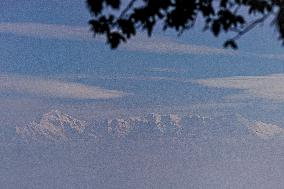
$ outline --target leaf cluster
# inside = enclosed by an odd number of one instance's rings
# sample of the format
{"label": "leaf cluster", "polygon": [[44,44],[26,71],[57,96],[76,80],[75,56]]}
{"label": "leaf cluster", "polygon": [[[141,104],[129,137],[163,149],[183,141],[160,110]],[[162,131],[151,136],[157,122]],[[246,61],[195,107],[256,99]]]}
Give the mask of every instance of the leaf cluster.
{"label": "leaf cluster", "polygon": [[[119,0],[87,0],[88,7],[92,15],[92,19],[89,21],[92,30],[95,34],[105,35],[108,43],[111,48],[117,48],[121,42],[127,42],[127,40],[136,35],[137,30],[145,30],[150,37],[157,24],[162,25],[163,30],[172,29],[176,31],[179,35],[194,26],[197,20],[204,23],[204,31],[210,31],[216,38],[222,33],[234,32],[235,36],[224,42],[224,47],[230,47],[234,49],[238,47],[235,41],[241,36],[252,29],[258,24],[265,21],[268,17],[274,15],[280,36],[283,41],[284,37],[284,4],[283,0],[129,0],[126,2]],[[201,19],[196,18],[201,17]]]}

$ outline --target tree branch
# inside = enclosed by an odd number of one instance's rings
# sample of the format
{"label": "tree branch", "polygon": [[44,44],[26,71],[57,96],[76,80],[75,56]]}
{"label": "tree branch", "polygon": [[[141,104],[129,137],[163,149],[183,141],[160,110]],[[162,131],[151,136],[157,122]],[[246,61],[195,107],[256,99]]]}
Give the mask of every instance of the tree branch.
{"label": "tree branch", "polygon": [[122,9],[122,11],[118,18],[123,18],[121,17],[125,16],[126,13],[132,8],[134,4],[137,0],[131,0],[125,8],[123,11]]}
{"label": "tree branch", "polygon": [[247,33],[248,32],[253,29],[259,24],[264,22],[271,14],[272,13],[267,13],[269,14],[266,14],[260,18],[259,18],[255,20],[247,26],[242,30],[233,30],[231,31],[235,31],[238,33],[232,38],[228,40],[234,41],[237,40]]}

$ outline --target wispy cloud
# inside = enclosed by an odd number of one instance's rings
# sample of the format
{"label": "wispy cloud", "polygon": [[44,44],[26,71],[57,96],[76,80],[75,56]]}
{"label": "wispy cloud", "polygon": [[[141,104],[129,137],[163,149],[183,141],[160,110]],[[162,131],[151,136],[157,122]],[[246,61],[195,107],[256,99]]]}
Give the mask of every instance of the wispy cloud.
{"label": "wispy cloud", "polygon": [[[0,23],[0,33],[6,33],[18,35],[31,37],[48,38],[65,39],[74,40],[90,40],[103,41],[102,37],[96,36],[98,37],[94,38],[88,27],[84,27],[63,25],[50,24],[36,23]],[[155,53],[178,54],[185,54],[208,55],[233,55],[237,53],[234,51],[211,47],[201,45],[185,44],[180,43],[175,41],[168,38],[156,37],[149,38],[146,36],[138,35],[127,43],[121,46],[125,49],[132,51],[139,51]]]}
{"label": "wispy cloud", "polygon": [[4,75],[0,75],[0,92],[10,92],[37,96],[42,97],[66,98],[83,100],[86,99],[107,99],[121,97],[128,95],[122,91],[104,89],[99,87],[90,86],[78,83],[53,80],[38,78],[26,76]]}
{"label": "wispy cloud", "polygon": [[284,60],[284,55],[282,54],[262,54],[258,55],[259,54],[255,55],[256,57],[269,59],[280,60]]}
{"label": "wispy cloud", "polygon": [[194,82],[205,86],[219,88],[225,88],[238,89],[243,90],[243,94],[241,94],[241,95],[245,94],[253,97],[257,97],[284,102],[284,74],[273,74],[275,75],[261,76],[241,76],[237,77],[217,78],[192,81]]}
{"label": "wispy cloud", "polygon": [[173,40],[168,38],[156,37],[149,38],[141,36],[139,36],[134,39],[125,45],[122,47],[124,47],[129,50],[136,51],[140,51],[156,53],[177,54],[183,54],[204,55],[225,55],[230,56],[240,54],[236,51],[226,49],[211,47],[203,45],[198,45],[182,43]]}
{"label": "wispy cloud", "polygon": [[48,38],[66,39],[75,40],[88,40],[92,39],[92,34],[89,30],[88,27],[70,26],[66,25],[46,24],[38,23],[0,23],[0,33],[5,33],[14,34],[18,35],[31,37]]}
{"label": "wispy cloud", "polygon": [[152,72],[169,73],[184,73],[188,71],[189,70],[184,69],[170,68],[166,68],[157,67],[153,68],[149,68],[145,70],[147,71]]}
{"label": "wispy cloud", "polygon": [[190,83],[193,81],[189,79],[179,78],[171,77],[155,76],[104,76],[99,78],[102,78],[100,79],[117,80],[129,80],[146,81],[171,81],[183,83]]}
{"label": "wispy cloud", "polygon": [[[158,35],[149,38],[145,35],[139,34],[132,39],[128,41],[128,43],[122,45],[120,49],[131,51],[135,51],[152,53],[167,54],[194,55],[201,55],[206,56],[211,55],[233,56],[256,57],[260,58],[280,60],[284,60],[284,56],[281,54],[260,54],[229,50],[227,49],[212,47],[204,45],[198,45],[178,42],[168,37],[162,37]],[[13,23],[5,22],[7,23],[0,23],[0,33],[4,33],[30,37],[59,39],[72,40],[92,41],[103,42],[105,41],[102,36],[98,36],[94,37],[88,26],[74,26],[68,25],[48,24],[27,22]]]}

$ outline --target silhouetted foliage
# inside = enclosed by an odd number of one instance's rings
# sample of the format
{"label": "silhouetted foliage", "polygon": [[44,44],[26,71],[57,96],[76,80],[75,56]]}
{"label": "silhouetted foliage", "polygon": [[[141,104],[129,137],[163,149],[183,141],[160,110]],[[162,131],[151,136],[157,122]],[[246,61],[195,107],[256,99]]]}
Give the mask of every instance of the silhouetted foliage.
{"label": "silhouetted foliage", "polygon": [[222,33],[236,33],[233,37],[224,42],[224,47],[230,47],[237,50],[236,40],[259,24],[262,23],[270,17],[274,17],[273,22],[278,30],[280,39],[283,41],[284,37],[284,0],[127,0],[123,1],[119,0],[87,0],[87,4],[93,17],[89,22],[92,30],[96,34],[105,35],[108,43],[111,48],[117,48],[121,42],[125,42],[133,36],[135,36],[137,30],[145,30],[150,37],[154,28],[159,22],[162,26],[164,30],[169,29],[174,29],[179,35],[193,27],[197,21],[204,23],[204,31],[211,31],[213,35],[217,37]]}

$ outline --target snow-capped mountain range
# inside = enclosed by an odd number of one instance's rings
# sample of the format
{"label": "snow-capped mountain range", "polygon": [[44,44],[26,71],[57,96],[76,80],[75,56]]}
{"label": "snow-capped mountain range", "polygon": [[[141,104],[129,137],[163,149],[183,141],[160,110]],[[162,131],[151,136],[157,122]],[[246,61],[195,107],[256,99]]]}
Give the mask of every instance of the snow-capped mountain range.
{"label": "snow-capped mountain range", "polygon": [[172,114],[164,115],[156,113],[150,114],[143,116],[137,116],[133,117],[105,119],[97,120],[91,123],[77,119],[58,110],[52,110],[42,116],[38,122],[32,122],[26,125],[16,127],[16,135],[22,139],[29,140],[50,140],[55,141],[60,140],[64,141],[78,139],[84,139],[110,137],[116,138],[135,137],[148,137],[179,136],[184,130],[183,125],[186,121],[191,120],[199,124],[201,129],[203,123],[208,122],[209,118],[196,115],[192,115],[180,116],[176,114]]}
{"label": "snow-capped mountain range", "polygon": [[[98,139],[107,138],[113,138],[118,139],[131,138],[135,139],[140,138],[149,138],[153,139],[165,137],[172,137],[176,138],[187,137],[204,138],[220,136],[234,136],[240,134],[251,134],[260,138],[268,138],[272,136],[276,133],[277,135],[284,134],[283,129],[277,127],[277,131],[271,132],[271,124],[267,124],[260,122],[251,122],[240,116],[211,118],[198,115],[189,114],[185,115],[171,114],[162,115],[164,114],[154,113],[141,116],[129,117],[123,117],[108,119],[100,119],[93,121],[90,123],[77,119],[58,110],[52,110],[42,116],[38,122],[32,122],[26,125],[16,127],[16,137],[27,141],[34,140],[60,141]],[[276,126],[272,126],[274,131]]]}

